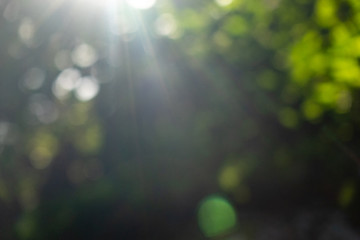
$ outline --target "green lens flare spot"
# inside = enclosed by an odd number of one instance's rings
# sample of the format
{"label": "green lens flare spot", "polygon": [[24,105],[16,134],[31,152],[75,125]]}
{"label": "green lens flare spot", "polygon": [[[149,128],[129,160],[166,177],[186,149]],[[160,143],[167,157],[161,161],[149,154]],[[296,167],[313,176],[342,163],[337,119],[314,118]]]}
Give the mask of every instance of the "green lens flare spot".
{"label": "green lens flare spot", "polygon": [[219,236],[217,235],[223,234],[235,227],[237,219],[236,218],[236,214],[235,210],[231,204],[224,198],[220,196],[209,196],[201,202],[198,211],[198,220],[199,226],[205,236],[210,237]]}

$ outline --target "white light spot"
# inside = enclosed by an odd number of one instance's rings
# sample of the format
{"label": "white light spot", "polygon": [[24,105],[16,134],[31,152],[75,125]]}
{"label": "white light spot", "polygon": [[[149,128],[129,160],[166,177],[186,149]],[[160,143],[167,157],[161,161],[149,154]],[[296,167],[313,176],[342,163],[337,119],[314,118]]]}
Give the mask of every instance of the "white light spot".
{"label": "white light spot", "polygon": [[24,18],[21,23],[19,27],[18,32],[19,36],[24,43],[28,46],[32,45],[35,31],[35,27],[33,22],[32,20],[28,18]]}
{"label": "white light spot", "polygon": [[57,98],[62,99],[66,97],[70,91],[71,91],[77,87],[80,82],[81,74],[77,69],[71,68],[69,68],[62,71],[54,82],[52,90],[54,94]]}
{"label": "white light spot", "polygon": [[98,57],[96,52],[94,48],[88,44],[82,43],[75,48],[71,55],[73,63],[79,66],[84,68],[92,66],[97,60]]}
{"label": "white light spot", "polygon": [[97,79],[96,79],[92,77],[82,77],[79,85],[75,90],[75,94],[77,98],[81,101],[88,101],[94,98],[98,93],[99,89],[99,85]]}
{"label": "white light spot", "polygon": [[139,9],[146,9],[150,8],[154,6],[156,2],[156,0],[127,0],[127,3],[132,7]]}
{"label": "white light spot", "polygon": [[232,0],[215,0],[218,5],[224,7],[229,5],[234,1]]}
{"label": "white light spot", "polygon": [[168,14],[163,14],[156,20],[155,25],[156,31],[159,35],[171,37],[176,33],[177,29],[177,25],[176,21],[173,16],[174,15]]}

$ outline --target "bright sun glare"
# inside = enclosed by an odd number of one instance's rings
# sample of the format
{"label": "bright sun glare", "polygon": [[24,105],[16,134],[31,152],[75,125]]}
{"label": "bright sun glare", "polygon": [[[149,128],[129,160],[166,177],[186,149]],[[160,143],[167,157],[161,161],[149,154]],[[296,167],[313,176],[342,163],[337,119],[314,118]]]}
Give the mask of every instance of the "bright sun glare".
{"label": "bright sun glare", "polygon": [[[156,2],[156,0],[126,0],[125,1],[128,5],[131,7],[138,9],[148,9],[154,6]],[[114,5],[115,5],[119,4],[117,3],[124,0],[91,0],[91,2],[97,5],[104,6],[108,5],[106,6],[114,7]]]}
{"label": "bright sun glare", "polygon": [[152,7],[156,2],[156,0],[127,0],[127,3],[131,6],[138,9],[147,9]]}

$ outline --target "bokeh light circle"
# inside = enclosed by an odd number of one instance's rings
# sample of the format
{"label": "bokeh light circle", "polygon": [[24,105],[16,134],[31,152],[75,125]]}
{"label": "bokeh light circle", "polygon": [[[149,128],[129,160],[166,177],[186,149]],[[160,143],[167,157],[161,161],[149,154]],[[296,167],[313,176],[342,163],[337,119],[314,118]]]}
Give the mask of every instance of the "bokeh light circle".
{"label": "bokeh light circle", "polygon": [[225,233],[235,227],[237,220],[236,213],[234,208],[229,202],[229,201],[220,196],[214,195],[206,198],[201,202],[198,211],[198,220],[199,226],[205,236],[210,237],[214,237]]}

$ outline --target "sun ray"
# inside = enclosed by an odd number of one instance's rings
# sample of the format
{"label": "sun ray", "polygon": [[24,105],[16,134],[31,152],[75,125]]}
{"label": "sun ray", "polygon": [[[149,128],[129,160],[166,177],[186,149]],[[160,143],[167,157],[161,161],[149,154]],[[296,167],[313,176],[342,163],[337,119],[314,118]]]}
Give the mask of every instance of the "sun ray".
{"label": "sun ray", "polygon": [[142,16],[138,14],[136,19],[139,19],[141,38],[142,38],[141,42],[145,51],[151,57],[152,61],[153,67],[157,76],[157,81],[161,86],[165,95],[165,99],[171,104],[171,99],[169,95],[169,92],[165,83],[163,74],[158,60],[156,54],[156,52],[149,36],[149,34],[148,29],[143,20]]}

